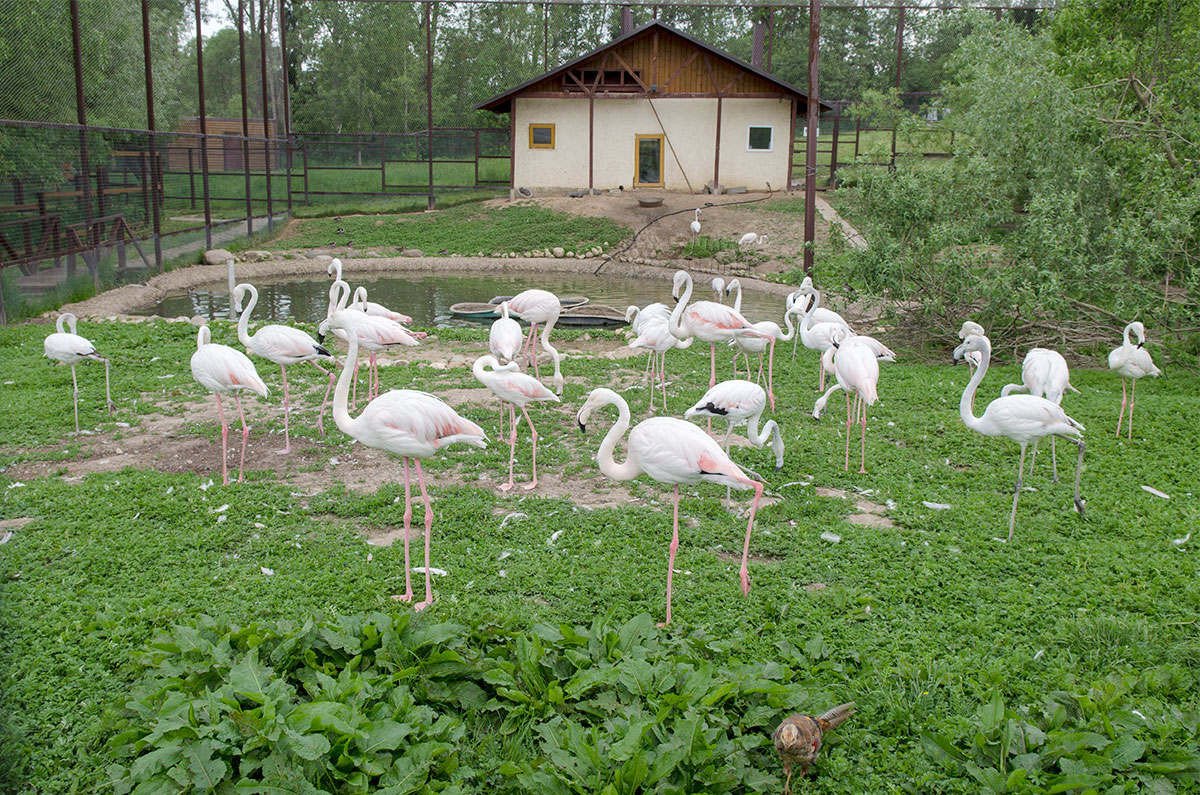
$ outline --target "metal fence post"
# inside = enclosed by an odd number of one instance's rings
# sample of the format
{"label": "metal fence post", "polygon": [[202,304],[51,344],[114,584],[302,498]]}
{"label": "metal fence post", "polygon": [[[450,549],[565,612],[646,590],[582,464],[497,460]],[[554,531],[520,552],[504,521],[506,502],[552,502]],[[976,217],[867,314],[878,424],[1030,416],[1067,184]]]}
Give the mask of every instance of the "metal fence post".
{"label": "metal fence post", "polygon": [[143,197],[149,196],[151,207],[156,269],[161,272],[163,268],[161,237],[161,216],[158,192],[159,174],[157,167],[156,130],[150,40],[149,7],[148,0],[141,1],[147,121],[147,126],[150,133],[148,162],[143,162]]}
{"label": "metal fence post", "polygon": [[434,161],[433,138],[433,31],[432,0],[425,0],[426,51],[427,122],[427,147],[429,188],[428,199],[428,209],[435,209],[436,201],[434,191]]}
{"label": "metal fence post", "polygon": [[273,208],[271,156],[271,139],[269,124],[269,89],[268,85],[266,52],[267,48],[267,25],[266,2],[260,1],[260,71],[262,90],[263,131],[265,140],[263,145],[267,208],[267,227],[269,232],[274,230]]}
{"label": "metal fence post", "polygon": [[252,238],[254,233],[253,220],[253,211],[251,193],[251,180],[247,91],[244,16],[244,0],[238,0],[239,69],[240,73],[242,137],[242,148],[243,156],[242,169],[244,176],[245,204],[246,210],[247,236]]}
{"label": "metal fence post", "polygon": [[[92,242],[92,212],[89,153],[86,131],[87,124],[82,69],[82,58],[78,0],[70,0],[70,11],[72,30],[76,95],[77,119],[80,127],[79,134],[81,193],[85,223],[85,245],[90,246]],[[84,256],[93,277],[93,285],[96,292],[101,291],[97,258]]]}
{"label": "metal fence post", "polygon": [[807,276],[812,276],[814,261],[815,229],[815,205],[818,125],[820,108],[818,87],[819,61],[820,0],[810,0],[809,7],[810,20],[808,63],[808,83],[806,152],[805,209],[804,248],[803,268]]}
{"label": "metal fence post", "polygon": [[208,137],[205,99],[201,15],[201,0],[195,0],[196,42],[197,72],[198,82],[200,141],[200,149],[206,249],[212,249],[212,225],[207,142]]}

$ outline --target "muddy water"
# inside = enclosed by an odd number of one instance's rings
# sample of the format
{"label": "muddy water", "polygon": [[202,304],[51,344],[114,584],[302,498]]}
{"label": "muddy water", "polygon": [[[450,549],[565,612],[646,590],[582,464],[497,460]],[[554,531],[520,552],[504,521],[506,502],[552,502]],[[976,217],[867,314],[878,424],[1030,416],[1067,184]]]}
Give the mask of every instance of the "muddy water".
{"label": "muddy water", "polygon": [[[452,316],[449,310],[453,304],[461,302],[486,302],[497,295],[511,295],[533,287],[550,290],[559,295],[585,295],[594,303],[611,305],[622,310],[630,304],[644,305],[658,300],[671,306],[670,282],[618,277],[595,277],[588,274],[532,274],[527,276],[506,275],[502,277],[472,276],[379,277],[369,281],[351,277],[352,285],[366,287],[371,300],[412,316],[414,325],[428,327],[469,326],[483,322]],[[298,281],[259,279],[255,282],[260,297],[253,319],[262,322],[287,322],[295,319],[306,322],[317,322],[325,317],[328,301],[329,280]],[[180,294],[168,295],[159,303],[142,309],[139,314],[169,317],[198,315],[207,319],[228,318],[228,285],[223,282],[201,286]],[[747,290],[743,296],[742,313],[753,322],[767,319],[782,322],[783,298]],[[705,277],[697,286],[692,300],[712,300],[713,294]]]}

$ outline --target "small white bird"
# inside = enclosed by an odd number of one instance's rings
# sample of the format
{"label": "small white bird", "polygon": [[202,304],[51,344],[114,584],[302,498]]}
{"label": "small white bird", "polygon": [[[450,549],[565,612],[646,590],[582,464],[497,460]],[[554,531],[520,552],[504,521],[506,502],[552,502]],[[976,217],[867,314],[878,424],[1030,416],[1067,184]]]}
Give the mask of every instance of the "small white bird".
{"label": "small white bird", "polygon": [[[73,313],[62,313],[56,321],[56,332],[47,336],[44,342],[44,355],[61,363],[69,365],[72,373],[75,426],[75,432],[79,433],[78,404],[79,393],[75,368],[75,364],[85,360],[103,362],[105,366],[106,394],[108,413],[112,414],[116,409],[111,397],[109,375],[109,361],[99,355],[93,343],[76,333],[77,319]],[[63,325],[69,326],[69,332]]]}
{"label": "small white bird", "polygon": [[[1144,327],[1141,322],[1135,321],[1126,326],[1123,333],[1123,344],[1110,352],[1108,359],[1110,369],[1121,374],[1123,394],[1116,435],[1119,439],[1122,420],[1127,403],[1126,396],[1126,378],[1132,379],[1133,386],[1128,399],[1129,417],[1128,438],[1132,440],[1133,414],[1137,380],[1146,375],[1157,377],[1161,374],[1161,370],[1155,366],[1149,353],[1143,348],[1146,340]],[[1130,337],[1131,333],[1136,334],[1138,341],[1136,345],[1132,343]]]}
{"label": "small white bird", "polygon": [[221,394],[233,394],[242,426],[242,442],[238,482],[243,482],[244,460],[250,430],[246,422],[240,399],[240,391],[250,390],[265,398],[269,391],[249,358],[238,350],[225,345],[211,343],[211,331],[206,325],[199,328],[197,336],[197,349],[191,358],[191,369],[194,379],[216,396],[222,431],[222,466],[223,484],[228,486],[227,446],[228,426],[225,420],[221,398]]}
{"label": "small white bird", "polygon": [[696,207],[695,212],[695,219],[688,225],[693,235],[693,242],[700,233],[701,229],[700,217],[701,209]]}
{"label": "small white bird", "polygon": [[769,242],[769,235],[760,235],[754,232],[748,232],[742,236],[738,241],[738,246],[765,245]]}
{"label": "small white bird", "polygon": [[1023,483],[1022,476],[1025,455],[1028,443],[1047,436],[1058,435],[1078,445],[1079,455],[1076,474],[1074,504],[1082,516],[1085,507],[1079,495],[1081,468],[1085,446],[1082,436],[1083,426],[1067,415],[1059,405],[1047,399],[1030,395],[1011,395],[999,397],[988,404],[982,416],[976,418],[971,407],[972,398],[979,384],[987,373],[991,350],[990,340],[985,336],[971,334],[954,351],[955,362],[971,351],[980,352],[980,363],[967,385],[960,401],[960,417],[966,426],[986,436],[1004,436],[1017,442],[1021,449],[1007,540],[1011,540],[1015,525],[1016,510]]}

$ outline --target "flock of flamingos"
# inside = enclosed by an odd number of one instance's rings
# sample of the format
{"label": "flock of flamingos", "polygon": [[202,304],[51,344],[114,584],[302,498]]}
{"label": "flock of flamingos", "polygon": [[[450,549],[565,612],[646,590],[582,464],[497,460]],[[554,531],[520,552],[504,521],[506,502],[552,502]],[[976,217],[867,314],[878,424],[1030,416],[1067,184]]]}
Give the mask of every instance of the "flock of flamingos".
{"label": "flock of flamingos", "polygon": [[[855,333],[840,315],[820,307],[820,295],[808,277],[787,299],[783,318],[787,331],[772,321],[751,323],[740,314],[740,284],[713,280],[717,301],[691,301],[693,281],[682,269],[674,277],[672,309],[661,303],[629,308],[627,316],[637,337],[629,345],[646,350],[652,412],[656,382],[666,407],[665,353],[701,341],[711,345],[710,389],[683,416],[708,418],[708,432],[688,420],[656,415],[631,427],[630,407],[622,396],[608,388],[592,389],[576,416],[582,431],[596,410],[615,405],[619,416],[602,441],[596,458],[602,474],[619,482],[643,475],[673,487],[673,526],[666,586],[666,624],[671,620],[672,575],[679,538],[679,485],[706,482],[753,492],[739,574],[743,594],[749,594],[748,558],[751,533],[764,484],[728,455],[731,430],[744,424],[753,445],[771,444],[779,471],[785,453],[779,427],[773,419],[758,427],[768,404],[774,410],[773,359],[775,342],[793,340],[821,353],[819,376],[823,390],[826,372],[835,380],[815,403],[813,415],[818,418],[834,391],[843,390],[847,405],[845,469],[849,469],[851,428],[860,425],[860,472],[865,472],[866,411],[878,398],[879,361],[893,361],[894,353],[875,339]],[[281,366],[284,394],[285,448],[279,453],[290,453],[288,365],[311,363],[330,379],[317,422],[320,433],[331,389],[333,420],[339,429],[365,445],[401,456],[405,487],[405,601],[413,601],[408,542],[412,509],[410,459],[424,506],[425,598],[413,606],[419,611],[431,604],[430,556],[433,513],[420,462],[454,442],[485,448],[486,432],[432,394],[404,388],[380,393],[376,353],[398,345],[417,345],[423,334],[407,329],[409,317],[368,301],[364,287],[352,294],[335,259],[328,312],[315,339],[300,329],[275,323],[248,330],[259,293],[250,283],[237,285],[231,298],[241,309],[237,337],[249,352]],[[974,370],[960,401],[960,416],[967,426],[983,435],[1008,437],[1021,448],[1007,541],[1012,538],[1027,446],[1045,437],[1063,437],[1078,446],[1074,501],[1080,513],[1079,476],[1084,450],[1083,427],[1060,408],[1063,395],[1071,386],[1066,361],[1055,351],[1036,347],[1023,359],[1022,384],[1011,384],[976,417],[974,396],[989,367],[991,346],[982,326],[967,320],[960,331],[954,360],[964,359]],[[529,289],[501,304],[489,336],[490,353],[474,361],[473,374],[501,400],[500,438],[504,439],[505,404],[509,419],[510,473],[501,490],[512,490],[519,408],[531,431],[533,471],[525,490],[537,487],[537,432],[527,409],[530,402],[559,401],[563,389],[562,358],[548,339],[560,312],[560,300],[547,290]],[[222,431],[222,477],[228,485],[228,425],[221,396],[232,395],[243,428],[238,477],[240,483],[249,433],[239,396],[245,389],[266,397],[268,390],[249,357],[237,350],[211,341],[209,327],[201,326],[190,365],[195,380],[215,394]],[[1128,434],[1132,437],[1134,395],[1139,377],[1161,374],[1144,347],[1145,327],[1136,321],[1125,328],[1122,345],[1109,353],[1109,367],[1122,376],[1123,394],[1117,436],[1128,406]],[[107,392],[109,363],[91,342],[76,333],[76,317],[63,313],[45,343],[45,356],[71,366],[78,432],[78,388],[74,365],[88,359],[105,363]],[[747,378],[716,382],[716,344],[732,345],[745,357]],[[331,332],[348,343],[347,363],[339,376],[318,363],[335,358],[323,340]],[[369,351],[367,405],[355,417],[358,363],[360,348]],[[540,345],[553,359],[555,392],[540,382],[537,326],[543,325]],[[713,417],[727,421],[723,446],[710,434]],[[613,451],[628,431],[625,462],[616,462]],[[751,353],[759,354],[758,379],[752,381]],[[721,302],[724,295],[737,292],[732,306]],[[766,388],[761,386],[764,354],[767,360]],[[526,335],[512,315],[531,324]],[[1134,382],[1126,398],[1126,378]]]}

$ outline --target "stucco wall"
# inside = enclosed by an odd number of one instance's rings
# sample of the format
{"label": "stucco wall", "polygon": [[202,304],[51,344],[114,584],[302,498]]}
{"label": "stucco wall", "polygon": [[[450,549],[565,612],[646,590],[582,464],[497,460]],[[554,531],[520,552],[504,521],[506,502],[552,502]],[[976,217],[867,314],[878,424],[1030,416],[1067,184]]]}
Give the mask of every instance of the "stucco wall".
{"label": "stucco wall", "polygon": [[[717,99],[696,98],[660,99],[635,99],[599,99],[595,101],[593,184],[596,189],[630,188],[634,185],[635,135],[665,135],[670,144],[664,146],[663,169],[665,190],[699,192],[713,176]],[[535,189],[588,187],[588,99],[553,99],[517,98],[514,102],[516,134],[513,163],[515,184]],[[775,190],[786,189],[790,103],[774,99],[727,99],[722,101],[720,182],[728,187],[739,186],[762,191],[768,181]],[[747,152],[747,132],[749,125],[774,127],[772,152]],[[530,149],[528,125],[555,123],[555,149]]]}

